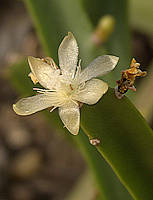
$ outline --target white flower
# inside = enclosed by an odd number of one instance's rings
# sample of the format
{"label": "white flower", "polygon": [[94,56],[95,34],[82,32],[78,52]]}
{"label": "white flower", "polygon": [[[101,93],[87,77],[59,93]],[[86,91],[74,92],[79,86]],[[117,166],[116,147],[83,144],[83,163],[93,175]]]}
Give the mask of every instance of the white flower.
{"label": "white flower", "polygon": [[117,63],[119,58],[115,56],[105,55],[97,58],[92,62],[81,72],[80,61],[77,66],[78,60],[78,48],[77,43],[72,33],[68,33],[68,34],[64,39],[61,44],[58,51],[60,70],[51,58],[41,59],[32,57],[28,57],[28,60],[31,70],[30,76],[35,84],[38,82],[46,89],[34,89],[41,94],[30,97],[24,98],[18,101],[13,107],[15,112],[20,115],[29,115],[52,106],[52,110],[58,107],[59,109],[59,115],[62,121],[65,126],[72,134],[77,135],[79,131],[80,120],[80,116],[79,103],[85,103],[91,105],[97,103],[101,97],[105,94],[108,89],[108,84],[100,80],[95,78],[95,77],[103,75],[112,70],[113,70]]}

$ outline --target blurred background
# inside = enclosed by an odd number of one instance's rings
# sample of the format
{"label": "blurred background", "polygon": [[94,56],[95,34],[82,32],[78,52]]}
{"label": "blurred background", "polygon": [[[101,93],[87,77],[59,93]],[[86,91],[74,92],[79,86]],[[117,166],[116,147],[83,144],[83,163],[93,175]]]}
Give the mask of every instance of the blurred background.
{"label": "blurred background", "polygon": [[[88,167],[82,155],[74,143],[64,135],[59,133],[38,113],[34,115],[26,117],[17,116],[12,109],[12,104],[19,99],[19,94],[13,86],[8,77],[9,70],[13,68],[14,64],[20,61],[24,58],[30,55],[40,57],[45,57],[45,54],[41,46],[38,38],[31,18],[23,2],[14,0],[1,0],[0,13],[0,99],[0,200],[53,200],[74,199],[68,195],[77,189],[77,183],[84,184],[84,188],[87,187],[90,194],[86,196],[87,200],[92,200],[96,199],[97,191],[93,186],[94,182],[92,177],[88,171]],[[144,79],[139,80],[136,84],[138,89],[137,95],[134,102],[152,126],[153,90],[153,49],[152,47],[153,41],[151,36],[152,32],[152,20],[150,14],[150,1],[145,1],[131,0],[129,3],[129,16],[128,16],[131,35],[131,58],[134,57],[137,61],[141,63],[141,69],[149,72],[144,84]],[[82,198],[75,197],[77,200]]]}

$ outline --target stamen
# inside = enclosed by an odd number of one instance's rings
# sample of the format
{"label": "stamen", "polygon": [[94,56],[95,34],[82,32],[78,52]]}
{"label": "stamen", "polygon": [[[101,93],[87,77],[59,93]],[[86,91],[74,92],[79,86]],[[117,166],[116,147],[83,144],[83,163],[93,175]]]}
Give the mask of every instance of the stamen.
{"label": "stamen", "polygon": [[71,99],[73,103],[75,103],[78,107],[78,102],[74,101],[76,100]]}
{"label": "stamen", "polygon": [[50,112],[54,111],[57,107],[53,107],[50,111]]}
{"label": "stamen", "polygon": [[72,86],[72,84],[70,84],[71,91],[72,90],[74,90]]}
{"label": "stamen", "polygon": [[38,92],[42,91],[43,92],[55,92],[57,90],[49,89],[45,89],[37,88],[33,88],[33,90],[36,90]]}
{"label": "stamen", "polygon": [[79,90],[83,91],[83,90],[85,86],[85,82],[82,82],[79,87]]}
{"label": "stamen", "polygon": [[71,79],[76,79],[74,80],[78,79],[79,76],[81,72],[81,60],[80,58],[78,65],[76,69],[76,71],[73,78]]}
{"label": "stamen", "polygon": [[42,91],[37,91],[37,93],[45,94],[44,93],[46,92]]}

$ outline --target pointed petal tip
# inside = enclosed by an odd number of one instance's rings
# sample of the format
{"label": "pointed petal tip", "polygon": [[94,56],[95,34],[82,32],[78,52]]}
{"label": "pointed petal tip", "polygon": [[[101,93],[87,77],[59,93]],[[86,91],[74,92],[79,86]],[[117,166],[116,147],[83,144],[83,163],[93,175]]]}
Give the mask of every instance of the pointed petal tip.
{"label": "pointed petal tip", "polygon": [[68,32],[68,36],[67,34],[68,37],[73,37],[74,39],[74,36],[72,32]]}
{"label": "pointed petal tip", "polygon": [[13,109],[15,112],[15,104],[13,104]]}
{"label": "pointed petal tip", "polygon": [[73,35],[72,32],[68,32],[68,35]]}
{"label": "pointed petal tip", "polygon": [[32,56],[28,56],[28,61],[32,59],[34,57]]}
{"label": "pointed petal tip", "polygon": [[71,126],[67,126],[65,123],[64,127],[67,128],[68,131],[73,135],[78,135],[79,131],[79,128],[81,127],[77,126],[78,127]]}
{"label": "pointed petal tip", "polygon": [[[64,38],[62,42],[66,40],[67,39],[74,38],[75,39],[73,34],[71,33],[73,32],[68,32],[66,36]],[[62,43],[61,42],[61,44],[62,44]]]}
{"label": "pointed petal tip", "polygon": [[104,93],[102,94],[105,94],[108,90],[108,85],[105,81],[104,84],[105,82],[104,91],[103,89]]}
{"label": "pointed petal tip", "polygon": [[69,33],[65,36],[64,40],[66,38],[74,40],[76,43],[76,38],[75,38],[73,33],[71,32],[67,32]]}
{"label": "pointed petal tip", "polygon": [[36,58],[32,56],[28,56],[28,62],[29,64],[36,59]]}
{"label": "pointed petal tip", "polygon": [[27,114],[23,113],[22,112],[16,105],[17,104],[13,104],[13,111],[18,115],[22,115],[23,116]]}
{"label": "pointed petal tip", "polygon": [[71,134],[76,136],[77,134],[78,136],[79,130],[80,129],[74,130],[70,130],[68,129]]}
{"label": "pointed petal tip", "polygon": [[13,104],[13,110],[17,115],[16,108],[16,104]]}
{"label": "pointed petal tip", "polygon": [[66,104],[61,107],[59,107],[59,115],[64,125],[64,127],[66,127],[70,133],[74,135],[78,135],[79,131],[80,123],[80,112],[78,104],[77,105],[73,102],[67,102]]}
{"label": "pointed petal tip", "polygon": [[17,109],[16,104],[13,104],[13,110],[16,114],[20,115],[20,113],[18,111],[18,107]]}
{"label": "pointed petal tip", "polygon": [[119,59],[119,57],[115,56],[110,56],[111,61],[112,59],[112,63],[114,63],[116,65],[118,63]]}

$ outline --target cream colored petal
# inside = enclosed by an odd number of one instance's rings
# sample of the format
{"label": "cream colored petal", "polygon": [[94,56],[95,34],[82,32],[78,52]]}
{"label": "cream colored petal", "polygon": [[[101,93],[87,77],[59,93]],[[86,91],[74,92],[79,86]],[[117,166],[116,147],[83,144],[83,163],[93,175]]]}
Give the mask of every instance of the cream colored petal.
{"label": "cream colored petal", "polygon": [[20,100],[15,104],[13,106],[13,110],[19,115],[29,115],[39,111],[55,105],[55,103],[49,95],[42,94],[38,94],[40,95],[36,95],[31,97],[24,98]]}
{"label": "cream colored petal", "polygon": [[39,82],[35,76],[31,71],[28,75],[31,79],[34,84],[37,84]]}
{"label": "cream colored petal", "polygon": [[114,69],[119,59],[118,57],[109,55],[103,55],[105,56],[100,56],[95,59],[81,72],[80,77],[80,82],[83,82],[91,79],[92,78],[104,75],[105,74]]}
{"label": "cream colored petal", "polygon": [[77,135],[79,131],[80,121],[80,115],[79,106],[76,104],[72,102],[70,103],[69,103],[59,108],[59,115],[62,121],[65,126],[73,135]]}
{"label": "cream colored petal", "polygon": [[[48,60],[45,62],[44,59],[35,58],[29,55],[28,60],[32,73],[43,87],[49,89],[54,89],[55,86],[57,81],[56,77],[60,74],[60,70],[58,69],[56,69],[56,65],[52,59],[51,59],[49,63]],[[52,63],[51,61],[52,60]]]}
{"label": "cream colored petal", "polygon": [[78,58],[78,48],[77,43],[72,33],[69,32],[68,34],[63,40],[59,47],[58,51],[59,61],[59,65],[61,69],[63,75],[65,75],[67,77],[72,79],[74,76],[77,64]]}
{"label": "cream colored petal", "polygon": [[108,89],[108,85],[104,81],[97,79],[93,79],[88,81],[87,81],[84,88],[74,96],[74,99],[80,102],[85,103],[90,105],[93,104],[97,103],[103,95],[104,94],[106,93]]}

